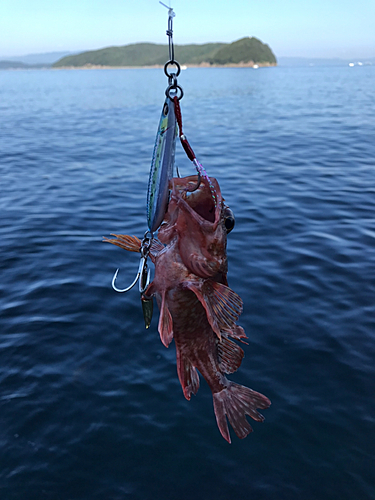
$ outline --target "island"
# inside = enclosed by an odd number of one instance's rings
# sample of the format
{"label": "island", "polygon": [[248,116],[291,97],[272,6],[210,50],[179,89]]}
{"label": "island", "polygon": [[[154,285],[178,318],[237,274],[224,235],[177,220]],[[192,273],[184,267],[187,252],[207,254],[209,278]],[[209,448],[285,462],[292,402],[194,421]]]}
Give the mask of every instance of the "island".
{"label": "island", "polygon": [[[246,37],[231,43],[216,43],[181,45],[175,45],[175,58],[181,65],[190,66],[220,67],[225,66],[246,67],[275,66],[277,62],[276,58],[270,47],[254,37]],[[115,46],[64,57],[60,59],[51,66],[55,68],[88,68],[155,67],[163,66],[168,58],[168,45],[148,43],[137,43],[123,46]]]}

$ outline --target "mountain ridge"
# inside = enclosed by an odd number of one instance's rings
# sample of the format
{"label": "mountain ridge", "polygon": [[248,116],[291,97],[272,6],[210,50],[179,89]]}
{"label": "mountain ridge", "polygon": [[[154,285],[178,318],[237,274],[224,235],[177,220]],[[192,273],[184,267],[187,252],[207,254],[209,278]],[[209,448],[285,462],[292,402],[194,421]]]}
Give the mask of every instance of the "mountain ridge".
{"label": "mountain ridge", "polygon": [[[245,37],[229,44],[225,43],[192,44],[184,45],[175,45],[175,58],[182,65],[246,65],[277,65],[277,60],[270,47],[254,37]],[[120,46],[114,46],[92,51],[87,51],[75,55],[63,57],[52,65],[53,68],[98,66],[111,67],[133,67],[156,66],[164,65],[168,53],[167,44],[157,44],[145,42]]]}

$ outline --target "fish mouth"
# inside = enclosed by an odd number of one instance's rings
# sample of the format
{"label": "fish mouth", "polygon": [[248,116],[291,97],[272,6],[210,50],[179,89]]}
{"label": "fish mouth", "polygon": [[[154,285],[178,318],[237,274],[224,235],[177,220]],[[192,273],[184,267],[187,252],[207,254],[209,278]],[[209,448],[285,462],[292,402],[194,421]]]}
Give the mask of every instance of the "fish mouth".
{"label": "fish mouth", "polygon": [[174,188],[177,189],[179,201],[184,203],[189,212],[198,220],[214,224],[220,219],[221,205],[219,202],[220,196],[220,189],[216,180],[213,178],[207,179],[202,177],[199,187],[192,191],[198,182],[198,176],[195,175],[180,179],[175,183]]}

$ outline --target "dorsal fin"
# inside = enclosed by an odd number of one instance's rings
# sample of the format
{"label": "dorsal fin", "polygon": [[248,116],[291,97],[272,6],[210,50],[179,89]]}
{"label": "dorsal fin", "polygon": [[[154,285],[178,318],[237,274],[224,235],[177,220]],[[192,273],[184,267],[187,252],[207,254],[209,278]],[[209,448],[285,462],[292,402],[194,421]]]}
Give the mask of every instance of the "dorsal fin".
{"label": "dorsal fin", "polygon": [[244,351],[234,342],[228,339],[226,335],[222,334],[221,341],[218,341],[218,352],[219,364],[222,371],[228,374],[233,373],[238,369],[241,364],[242,360],[244,356]]}
{"label": "dorsal fin", "polygon": [[[241,326],[237,325],[235,325],[233,329],[231,331],[227,331],[228,336],[240,341],[242,343],[246,345],[248,345],[248,342],[246,342],[247,339],[247,337],[244,330]],[[246,340],[242,340],[245,339],[246,339]]]}

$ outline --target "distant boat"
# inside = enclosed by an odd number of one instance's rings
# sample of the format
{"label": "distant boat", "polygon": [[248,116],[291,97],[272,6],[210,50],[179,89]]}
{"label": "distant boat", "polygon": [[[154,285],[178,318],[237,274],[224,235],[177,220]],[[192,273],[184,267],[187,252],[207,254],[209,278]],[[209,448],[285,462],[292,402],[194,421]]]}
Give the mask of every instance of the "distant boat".
{"label": "distant boat", "polygon": [[187,66],[185,65],[181,65],[181,70],[186,70],[187,68]]}
{"label": "distant boat", "polygon": [[259,67],[259,65],[255,64],[253,66],[254,69],[258,69]]}

